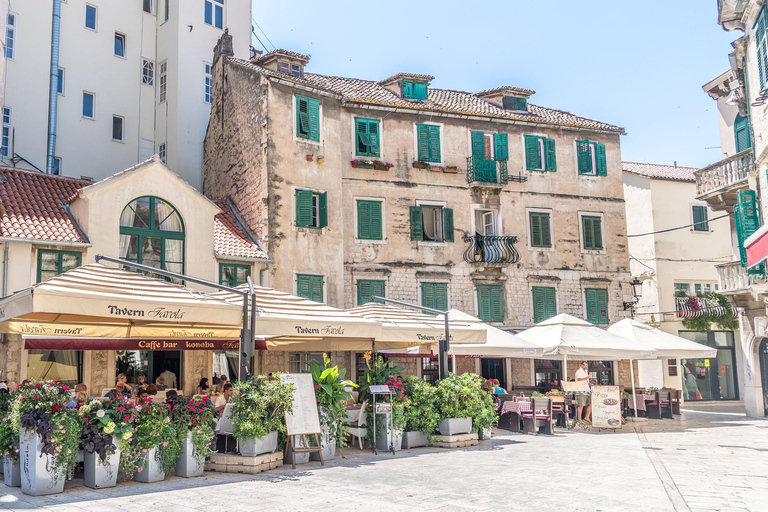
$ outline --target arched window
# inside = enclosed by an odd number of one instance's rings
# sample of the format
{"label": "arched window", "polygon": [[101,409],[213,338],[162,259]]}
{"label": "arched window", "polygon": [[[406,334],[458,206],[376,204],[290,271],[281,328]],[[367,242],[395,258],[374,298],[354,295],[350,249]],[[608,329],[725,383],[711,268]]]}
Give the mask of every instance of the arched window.
{"label": "arched window", "polygon": [[184,273],[184,250],[185,236],[183,222],[177,210],[169,203],[159,198],[151,196],[143,196],[132,201],[123,210],[120,220],[120,257],[126,260],[178,273]]}
{"label": "arched window", "polygon": [[749,122],[749,118],[737,114],[734,124],[734,129],[736,149],[737,153],[743,151],[751,147],[751,142]]}

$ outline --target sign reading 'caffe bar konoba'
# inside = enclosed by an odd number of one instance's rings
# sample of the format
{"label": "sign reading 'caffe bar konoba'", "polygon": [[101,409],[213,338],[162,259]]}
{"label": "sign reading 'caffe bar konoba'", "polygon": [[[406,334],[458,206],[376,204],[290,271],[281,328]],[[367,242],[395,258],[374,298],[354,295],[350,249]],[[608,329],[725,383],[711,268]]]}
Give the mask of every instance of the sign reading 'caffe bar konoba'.
{"label": "sign reading 'caffe bar konoba'", "polygon": [[202,350],[238,350],[240,345],[239,340],[152,340],[118,339],[59,338],[26,338],[25,343],[26,350],[124,350],[157,351]]}

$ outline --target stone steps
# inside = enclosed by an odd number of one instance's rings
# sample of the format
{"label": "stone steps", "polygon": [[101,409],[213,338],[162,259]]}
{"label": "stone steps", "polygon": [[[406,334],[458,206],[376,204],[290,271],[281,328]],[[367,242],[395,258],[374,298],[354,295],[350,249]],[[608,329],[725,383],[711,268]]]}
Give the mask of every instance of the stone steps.
{"label": "stone steps", "polygon": [[279,452],[264,454],[253,457],[247,457],[235,454],[222,454],[216,453],[212,455],[205,465],[205,471],[210,471],[230,473],[254,474],[278,468],[283,465],[283,453]]}
{"label": "stone steps", "polygon": [[444,448],[460,448],[478,445],[478,434],[476,433],[454,435],[450,436],[436,436],[436,439],[432,446]]}

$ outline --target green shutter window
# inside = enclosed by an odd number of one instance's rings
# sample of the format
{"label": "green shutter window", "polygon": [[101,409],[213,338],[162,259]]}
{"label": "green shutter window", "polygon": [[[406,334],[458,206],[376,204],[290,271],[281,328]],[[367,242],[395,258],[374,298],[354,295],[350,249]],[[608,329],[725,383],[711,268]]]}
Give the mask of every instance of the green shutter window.
{"label": "green shutter window", "polygon": [[597,143],[595,145],[596,152],[597,170],[597,176],[606,176],[607,174],[606,152],[605,145]]}
{"label": "green shutter window", "polygon": [[508,135],[505,133],[498,133],[494,135],[495,151],[495,160],[500,161],[505,161],[509,159],[508,152]]}
{"label": "green shutter window", "polygon": [[529,212],[530,221],[531,247],[537,247],[550,248],[552,245],[551,241],[550,218],[550,214],[545,212]]}
{"label": "green shutter window", "polygon": [[385,281],[377,280],[358,280],[357,285],[357,304],[362,305],[372,301],[372,297],[376,296],[379,297],[385,297]]}
{"label": "green shutter window", "polygon": [[43,282],[55,276],[80,266],[82,262],[82,253],[69,251],[49,250],[38,249],[37,268],[37,282]]}
{"label": "green shutter window", "polygon": [[440,147],[440,127],[432,125],[417,125],[418,161],[441,162]]}
{"label": "green shutter window", "polygon": [[440,127],[438,126],[429,125],[429,158],[431,162],[441,162],[440,141]]}
{"label": "green shutter window", "polygon": [[379,147],[379,120],[366,119],[356,118],[356,154],[359,156],[380,156]]}
{"label": "green shutter window", "polygon": [[602,238],[601,217],[591,216],[582,216],[582,223],[583,245],[584,250],[603,250],[603,245]]}
{"label": "green shutter window", "polygon": [[755,30],[754,37],[757,57],[758,73],[760,94],[768,88],[768,34],[766,33],[768,28],[768,16],[766,12],[766,7],[764,4],[758,15],[757,20],[754,26]]}
{"label": "green shutter window", "polygon": [[736,146],[736,151],[740,152],[750,148],[751,146],[750,128],[749,123],[749,118],[737,115],[734,125],[735,140]]}
{"label": "green shutter window", "polygon": [[328,223],[327,192],[323,192],[319,194],[319,228],[327,227]]}
{"label": "green shutter window", "polygon": [[251,269],[250,265],[231,264],[225,263],[219,263],[219,284],[226,286],[233,287],[247,283],[247,279],[250,275]]}
{"label": "green shutter window", "polygon": [[413,84],[413,99],[423,100],[427,100],[427,83],[417,82]]}
{"label": "green shutter window", "polygon": [[414,83],[409,81],[402,81],[401,84],[401,89],[402,97],[406,99],[414,99]]}
{"label": "green shutter window", "polygon": [[593,174],[592,159],[590,149],[590,142],[587,140],[576,140],[577,147],[578,171],[578,175],[586,175]]}
{"label": "green shutter window", "polygon": [[553,287],[533,287],[532,292],[533,298],[532,302],[533,306],[533,315],[534,323],[538,323],[554,316],[557,314],[556,300],[556,289]]}
{"label": "green shutter window", "polygon": [[503,321],[504,317],[502,290],[501,285],[477,285],[478,307],[478,316],[482,321],[499,322]]}
{"label": "green shutter window", "polygon": [[755,232],[760,226],[760,222],[757,211],[756,198],[756,193],[752,190],[740,190],[738,193],[738,203],[734,205],[735,221],[740,252],[741,265],[746,268],[747,262],[747,257],[744,245],[745,240]]}
{"label": "green shutter window", "polygon": [[319,117],[320,101],[313,99],[309,99],[308,102],[309,110],[308,114],[309,120],[309,139],[315,141],[320,141],[320,124]]}
{"label": "green shutter window", "polygon": [[555,139],[545,139],[546,165],[546,170],[550,172],[556,172],[556,162]]}
{"label": "green shutter window", "polygon": [[411,238],[411,240],[423,240],[423,225],[422,212],[421,207],[417,206],[411,206],[410,209]]}
{"label": "green shutter window", "polygon": [[323,302],[323,276],[298,274],[297,277],[297,295],[304,298],[318,302]]}
{"label": "green shutter window", "polygon": [[295,191],[296,213],[296,227],[314,227],[312,201],[313,192],[308,190],[297,190]]}
{"label": "green shutter window", "polygon": [[319,112],[320,104],[319,100],[299,95],[296,95],[296,107],[297,117],[296,121],[297,133],[297,137],[303,138],[315,141],[319,141]]}
{"label": "green shutter window", "polygon": [[443,220],[443,241],[448,242],[454,242],[454,231],[453,210],[449,208],[442,208]]}
{"label": "green shutter window", "polygon": [[357,207],[358,239],[377,240],[382,240],[382,201],[377,201],[357,200]]}
{"label": "green shutter window", "polygon": [[525,145],[526,167],[527,170],[541,170],[541,160],[539,138],[538,136],[525,135]]}
{"label": "green shutter window", "polygon": [[421,305],[426,307],[443,311],[447,310],[447,283],[421,283],[422,297]]}
{"label": "green shutter window", "polygon": [[370,156],[380,156],[380,139],[379,120],[368,120],[368,132],[370,143]]}
{"label": "green shutter window", "polygon": [[695,231],[709,232],[708,221],[708,216],[707,207],[705,206],[694,205],[692,208],[693,210],[693,220],[694,224],[693,229]]}
{"label": "green shutter window", "polygon": [[594,324],[609,324],[608,311],[608,297],[607,290],[603,289],[585,289],[585,294],[587,314],[587,321]]}
{"label": "green shutter window", "polygon": [[417,125],[417,135],[418,157],[418,161],[429,161],[429,133],[428,126],[424,125]]}
{"label": "green shutter window", "polygon": [[485,158],[485,137],[483,132],[478,132],[474,131],[471,133],[472,143],[472,155],[475,157]]}

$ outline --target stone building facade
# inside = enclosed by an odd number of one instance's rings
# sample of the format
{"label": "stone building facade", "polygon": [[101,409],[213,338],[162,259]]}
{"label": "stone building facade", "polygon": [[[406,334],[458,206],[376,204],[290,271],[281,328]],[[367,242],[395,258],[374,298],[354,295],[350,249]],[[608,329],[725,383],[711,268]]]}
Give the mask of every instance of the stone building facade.
{"label": "stone building facade", "polygon": [[[213,105],[204,148],[204,194],[232,201],[270,256],[269,286],[343,308],[354,307],[376,294],[425,306],[459,309],[505,329],[523,329],[553,314],[566,313],[608,324],[628,316],[621,305],[631,295],[620,152],[622,128],[528,103],[533,91],[508,86],[476,94],[430,87],[433,77],[402,73],[380,82],[307,73],[308,56],[280,50],[246,61],[231,56],[226,34],[217,46],[213,61]],[[512,376],[512,362],[500,362],[501,381],[531,385],[534,378],[533,361],[513,364],[531,368],[522,379]],[[267,355],[270,371],[292,356]],[[468,370],[485,372],[481,360],[460,362]],[[303,201],[311,193],[313,203]]]}

